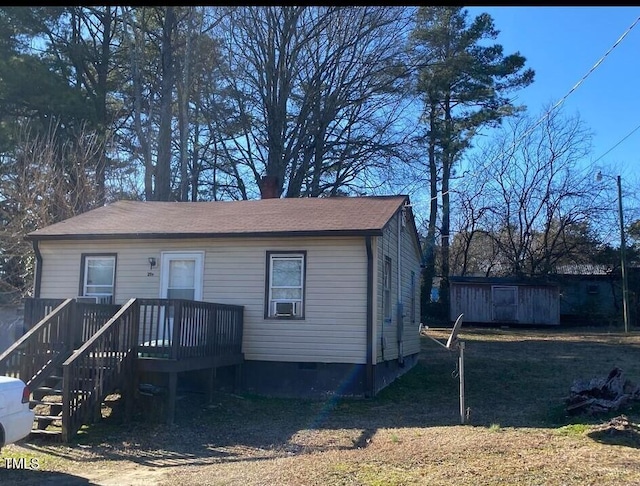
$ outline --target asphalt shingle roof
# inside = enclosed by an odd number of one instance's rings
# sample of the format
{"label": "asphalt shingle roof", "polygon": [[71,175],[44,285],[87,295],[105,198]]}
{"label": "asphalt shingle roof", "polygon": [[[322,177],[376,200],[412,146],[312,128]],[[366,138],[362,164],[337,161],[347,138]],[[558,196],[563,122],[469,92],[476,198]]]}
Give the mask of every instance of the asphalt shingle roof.
{"label": "asphalt shingle roof", "polygon": [[27,234],[27,239],[51,239],[155,237],[215,236],[304,235],[318,233],[337,234],[379,234],[396,211],[409,199],[405,196],[388,196],[316,198],[284,198],[241,201],[191,202],[159,202],[119,201],[87,212]]}

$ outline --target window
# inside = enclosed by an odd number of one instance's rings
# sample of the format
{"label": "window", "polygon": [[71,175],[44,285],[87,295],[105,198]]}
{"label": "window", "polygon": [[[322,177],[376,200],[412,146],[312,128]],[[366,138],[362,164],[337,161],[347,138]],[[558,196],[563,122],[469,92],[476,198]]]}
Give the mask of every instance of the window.
{"label": "window", "polygon": [[192,252],[161,252],[161,259],[160,297],[172,299],[202,300],[203,290],[204,251],[194,251]]}
{"label": "window", "polygon": [[113,300],[115,285],[116,255],[108,254],[110,255],[82,255],[80,295],[87,297],[98,297],[98,302],[103,303],[111,303]]}
{"label": "window", "polygon": [[384,263],[383,274],[383,315],[385,320],[390,321],[391,319],[391,277],[392,265],[390,257],[385,257]]}
{"label": "window", "polygon": [[304,318],[305,268],[306,252],[293,252],[289,253],[267,252],[267,273],[265,317],[282,318]]}
{"label": "window", "polygon": [[411,307],[410,312],[411,322],[414,323],[416,322],[416,275],[414,271],[411,271],[410,290],[411,293],[410,298],[410,303]]}

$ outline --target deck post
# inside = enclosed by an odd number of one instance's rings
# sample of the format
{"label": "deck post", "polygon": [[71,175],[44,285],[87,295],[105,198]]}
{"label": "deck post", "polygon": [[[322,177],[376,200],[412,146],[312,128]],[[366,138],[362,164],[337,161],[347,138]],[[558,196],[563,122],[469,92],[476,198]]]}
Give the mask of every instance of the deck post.
{"label": "deck post", "polygon": [[238,393],[241,389],[242,381],[242,364],[238,364],[234,366],[234,393]]}
{"label": "deck post", "polygon": [[[124,421],[129,423],[132,419],[133,411],[133,402],[134,398],[135,388],[133,384],[135,378],[129,379],[125,379],[124,392],[124,396],[123,396],[125,408]],[[133,377],[137,376],[137,374],[134,370]]]}
{"label": "deck post", "polygon": [[182,303],[180,300],[176,300],[174,304],[174,315],[172,329],[171,344],[171,348],[170,355],[171,359],[178,359],[179,353],[179,349],[181,344],[182,312]]}
{"label": "deck post", "polygon": [[175,408],[177,396],[177,372],[170,372],[169,375],[168,393],[169,391],[168,398],[166,420],[167,424],[173,424],[175,417]]}
{"label": "deck post", "polygon": [[[20,336],[24,335],[34,324],[34,320],[33,315],[34,315],[35,299],[33,298],[25,298],[24,300],[23,323],[23,327]],[[16,340],[18,337],[16,335]]]}
{"label": "deck post", "polygon": [[74,300],[69,311],[69,323],[71,334],[70,344],[71,346],[70,351],[77,349],[83,344],[83,333],[84,317],[83,312],[78,302]]}
{"label": "deck post", "polygon": [[130,342],[132,346],[131,352],[132,354],[129,358],[131,365],[132,372],[131,377],[124,377],[126,391],[125,404],[125,420],[128,422],[132,420],[134,408],[134,402],[138,397],[139,379],[139,375],[137,367],[139,327],[140,321],[140,303],[137,299],[134,311],[133,309],[131,331],[132,334]]}
{"label": "deck post", "polygon": [[213,367],[208,369],[207,392],[207,403],[210,404],[213,402],[213,394],[215,386],[216,376],[217,372],[217,368]]}

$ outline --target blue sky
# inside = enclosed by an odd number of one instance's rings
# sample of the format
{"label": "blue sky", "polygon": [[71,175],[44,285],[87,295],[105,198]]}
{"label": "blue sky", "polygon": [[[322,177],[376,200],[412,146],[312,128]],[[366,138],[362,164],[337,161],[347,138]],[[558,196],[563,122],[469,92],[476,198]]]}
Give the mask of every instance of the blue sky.
{"label": "blue sky", "polygon": [[[518,102],[526,105],[533,114],[541,114],[544,107],[554,104],[565,96],[571,89],[615,43],[640,15],[640,6],[630,7],[467,7],[470,19],[483,12],[489,13],[500,33],[496,41],[504,46],[505,55],[519,51],[527,60],[527,65],[536,71],[534,83],[518,92]],[[578,114],[593,134],[593,152],[591,160],[598,159],[640,124],[640,21],[604,60],[562,104],[563,112],[568,115]],[[629,191],[635,192],[640,165],[640,128],[632,135],[596,163],[606,172],[621,176]]]}

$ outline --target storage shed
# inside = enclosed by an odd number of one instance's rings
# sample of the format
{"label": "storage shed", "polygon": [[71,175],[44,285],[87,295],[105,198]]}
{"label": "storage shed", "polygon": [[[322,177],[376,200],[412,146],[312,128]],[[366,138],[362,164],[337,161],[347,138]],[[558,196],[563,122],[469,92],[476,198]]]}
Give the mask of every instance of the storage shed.
{"label": "storage shed", "polygon": [[465,322],[476,323],[520,325],[560,325],[560,309],[559,288],[556,284],[540,280],[506,278],[464,277],[450,277],[450,319],[454,320],[459,314],[463,313]]}

